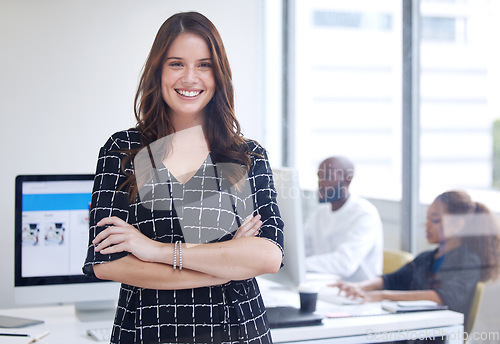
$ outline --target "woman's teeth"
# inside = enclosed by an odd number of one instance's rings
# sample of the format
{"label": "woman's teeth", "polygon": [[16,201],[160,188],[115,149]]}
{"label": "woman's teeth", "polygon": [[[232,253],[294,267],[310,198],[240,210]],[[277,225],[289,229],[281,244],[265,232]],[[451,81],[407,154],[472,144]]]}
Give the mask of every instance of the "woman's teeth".
{"label": "woman's teeth", "polygon": [[202,91],[192,91],[176,90],[177,93],[186,97],[194,97],[198,96],[201,92]]}

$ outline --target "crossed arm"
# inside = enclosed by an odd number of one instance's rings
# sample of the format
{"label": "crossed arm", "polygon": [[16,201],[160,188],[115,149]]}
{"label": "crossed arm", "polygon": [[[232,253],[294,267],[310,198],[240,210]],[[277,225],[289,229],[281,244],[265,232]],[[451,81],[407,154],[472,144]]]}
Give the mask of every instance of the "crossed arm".
{"label": "crossed arm", "polygon": [[279,270],[282,258],[281,249],[271,241],[256,236],[261,225],[260,216],[248,217],[235,234],[233,239],[225,242],[194,245],[182,244],[183,270],[173,269],[174,244],[167,244],[155,241],[145,236],[134,227],[117,217],[104,218],[96,225],[109,227],[97,235],[93,241],[96,251],[102,254],[108,254],[125,251],[132,254],[120,259],[105,263],[94,265],[94,272],[97,278],[116,281],[140,287],[154,289],[183,289],[222,284],[232,280],[238,280],[250,278],[265,273],[274,273]]}

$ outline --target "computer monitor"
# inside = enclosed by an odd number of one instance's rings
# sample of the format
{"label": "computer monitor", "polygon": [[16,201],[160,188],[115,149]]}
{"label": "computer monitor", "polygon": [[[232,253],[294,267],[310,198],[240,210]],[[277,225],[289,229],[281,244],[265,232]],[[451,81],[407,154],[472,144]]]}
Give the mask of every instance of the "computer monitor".
{"label": "computer monitor", "polygon": [[89,174],[79,175],[20,175],[16,177],[15,198],[15,281],[14,289],[15,302],[20,305],[62,304],[75,303],[77,314],[81,320],[95,320],[99,313],[106,317],[114,311],[119,292],[119,283],[99,280],[82,275],[82,267],[87,253],[89,229],[89,212],[94,176]]}
{"label": "computer monitor", "polygon": [[273,168],[274,185],[277,192],[277,202],[281,216],[284,222],[284,266],[275,274],[266,274],[261,277],[276,282],[293,289],[306,281],[305,255],[303,227],[302,206],[301,198],[302,194],[299,184],[299,175],[296,169],[281,167],[279,168]]}

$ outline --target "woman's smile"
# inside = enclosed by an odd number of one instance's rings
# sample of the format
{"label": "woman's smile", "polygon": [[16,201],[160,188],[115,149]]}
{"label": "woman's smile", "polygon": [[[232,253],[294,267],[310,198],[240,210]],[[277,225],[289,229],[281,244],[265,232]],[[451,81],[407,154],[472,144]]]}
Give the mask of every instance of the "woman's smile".
{"label": "woman's smile", "polygon": [[200,95],[203,91],[204,90],[190,90],[192,91],[186,90],[176,89],[175,91],[180,95],[184,97],[190,98],[194,98]]}

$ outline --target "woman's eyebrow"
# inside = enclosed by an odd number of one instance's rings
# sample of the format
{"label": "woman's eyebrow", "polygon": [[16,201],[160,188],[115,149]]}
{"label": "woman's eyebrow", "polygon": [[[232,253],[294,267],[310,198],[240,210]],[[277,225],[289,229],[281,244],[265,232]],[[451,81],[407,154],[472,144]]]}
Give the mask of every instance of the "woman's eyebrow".
{"label": "woman's eyebrow", "polygon": [[[167,56],[166,61],[171,60],[183,60],[183,58],[182,57],[170,56],[172,57],[168,57]],[[210,61],[213,59],[209,57],[205,58],[204,58],[197,60],[200,62]]]}

